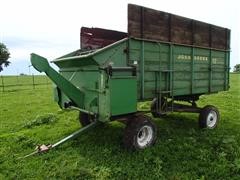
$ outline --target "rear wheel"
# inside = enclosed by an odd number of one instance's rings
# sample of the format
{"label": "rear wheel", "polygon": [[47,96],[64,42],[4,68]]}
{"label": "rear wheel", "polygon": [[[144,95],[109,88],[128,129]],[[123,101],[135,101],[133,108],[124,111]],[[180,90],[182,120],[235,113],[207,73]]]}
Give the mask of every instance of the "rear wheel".
{"label": "rear wheel", "polygon": [[199,117],[199,127],[201,128],[214,129],[217,125],[219,121],[220,117],[218,109],[216,107],[209,105],[205,106],[201,111]]}
{"label": "rear wheel", "polygon": [[93,116],[83,112],[79,112],[79,121],[80,123],[83,127],[88,125],[94,121],[94,117]]}
{"label": "rear wheel", "polygon": [[157,132],[157,128],[155,124],[151,121],[149,117],[141,115],[139,116],[134,116],[133,119],[129,120],[125,129],[123,142],[125,147],[130,150],[137,150],[144,149],[152,145],[156,142]]}

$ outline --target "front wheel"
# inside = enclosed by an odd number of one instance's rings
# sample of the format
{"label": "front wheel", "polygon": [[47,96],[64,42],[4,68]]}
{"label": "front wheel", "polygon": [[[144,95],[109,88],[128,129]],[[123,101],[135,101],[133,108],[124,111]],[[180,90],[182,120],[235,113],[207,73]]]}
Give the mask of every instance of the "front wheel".
{"label": "front wheel", "polygon": [[201,111],[199,115],[199,127],[202,128],[212,129],[216,128],[217,125],[219,121],[220,117],[218,109],[216,107],[209,105],[208,105],[204,107]]}
{"label": "front wheel", "polygon": [[157,128],[155,124],[151,121],[149,117],[141,115],[140,116],[136,116],[132,119],[128,121],[124,134],[124,137],[123,142],[125,147],[130,150],[139,150],[144,149],[152,145],[156,142],[157,134]]}

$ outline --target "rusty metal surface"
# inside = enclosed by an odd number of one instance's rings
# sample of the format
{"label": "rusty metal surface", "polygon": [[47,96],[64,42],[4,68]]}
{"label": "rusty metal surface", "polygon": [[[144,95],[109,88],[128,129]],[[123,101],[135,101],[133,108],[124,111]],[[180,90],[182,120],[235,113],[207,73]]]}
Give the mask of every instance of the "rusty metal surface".
{"label": "rusty metal surface", "polygon": [[164,12],[151,9],[137,5],[129,4],[128,7],[128,35],[131,37],[135,37],[139,38],[170,42],[182,44],[193,45],[226,50],[230,49],[230,30],[225,28],[206,23],[191,19],[179,16]]}
{"label": "rusty metal surface", "polygon": [[113,43],[126,37],[127,37],[127,33],[116,31],[104,29],[98,28],[92,28],[82,27],[81,30],[81,37],[80,41],[81,45],[81,49],[90,49],[88,50],[94,49],[101,48],[108,45]]}

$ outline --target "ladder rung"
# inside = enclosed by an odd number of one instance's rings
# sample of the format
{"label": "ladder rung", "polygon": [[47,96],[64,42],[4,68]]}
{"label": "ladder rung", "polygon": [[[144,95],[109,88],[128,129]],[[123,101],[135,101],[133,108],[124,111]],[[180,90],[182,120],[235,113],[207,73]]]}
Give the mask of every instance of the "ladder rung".
{"label": "ladder rung", "polygon": [[156,93],[161,94],[171,93],[173,91],[161,91]]}
{"label": "ladder rung", "polygon": [[173,70],[161,70],[161,72],[173,72]]}
{"label": "ladder rung", "polygon": [[171,93],[173,91],[162,91],[159,93]]}

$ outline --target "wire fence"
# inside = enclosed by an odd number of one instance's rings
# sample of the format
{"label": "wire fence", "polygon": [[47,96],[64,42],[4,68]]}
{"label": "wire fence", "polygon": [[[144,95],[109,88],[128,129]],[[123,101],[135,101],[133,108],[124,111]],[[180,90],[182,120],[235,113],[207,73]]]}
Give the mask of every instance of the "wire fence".
{"label": "wire fence", "polygon": [[30,89],[35,89],[41,87],[41,88],[44,87],[49,88],[50,84],[51,86],[51,82],[50,80],[47,76],[43,75],[36,75],[32,74],[34,75],[28,75],[10,76],[5,76],[1,75],[0,78],[0,91],[4,92],[7,91],[11,90]]}

